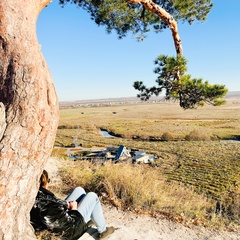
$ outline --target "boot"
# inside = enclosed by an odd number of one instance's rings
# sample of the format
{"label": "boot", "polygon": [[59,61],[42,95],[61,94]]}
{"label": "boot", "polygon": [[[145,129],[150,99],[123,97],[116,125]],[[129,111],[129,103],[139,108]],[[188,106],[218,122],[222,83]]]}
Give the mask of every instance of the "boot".
{"label": "boot", "polygon": [[115,230],[115,228],[111,226],[112,227],[106,227],[106,230],[103,232],[99,234],[99,239],[103,239],[107,237],[112,234]]}

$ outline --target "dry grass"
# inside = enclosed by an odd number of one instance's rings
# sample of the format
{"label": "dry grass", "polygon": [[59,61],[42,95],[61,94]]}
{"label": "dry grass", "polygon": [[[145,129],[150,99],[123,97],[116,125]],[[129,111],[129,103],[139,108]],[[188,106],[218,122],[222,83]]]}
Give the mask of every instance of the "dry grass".
{"label": "dry grass", "polygon": [[186,135],[195,130],[204,133],[210,137],[221,138],[230,138],[240,133],[240,106],[230,101],[228,104],[220,107],[207,106],[196,110],[183,110],[176,104],[172,103],[168,103],[128,105],[120,105],[104,107],[87,107],[68,109],[61,109],[60,126],[66,126],[67,128],[58,130],[57,143],[61,143],[65,139],[64,145],[73,143],[73,136],[78,135],[79,139],[84,142],[84,139],[91,134],[91,137],[97,138],[99,129],[101,128],[120,136],[130,139],[153,139],[160,140],[164,133],[170,133],[175,140],[184,139]]}
{"label": "dry grass", "polygon": [[96,166],[84,161],[80,161],[76,162],[71,162],[68,167],[62,170],[61,174],[64,181],[65,191],[66,193],[70,191],[69,186],[73,186],[80,185],[89,191],[95,191],[102,197],[102,201],[104,201],[114,205],[120,209],[134,211],[140,213],[147,213],[152,215],[159,214],[169,217],[178,221],[184,222],[195,221],[197,217],[199,224],[206,224],[209,217],[209,212],[214,212],[215,207],[213,202],[210,201],[203,195],[196,194],[191,188],[187,188],[180,184],[169,182],[155,169],[141,165],[118,164],[112,165],[108,164],[103,166],[98,165]]}
{"label": "dry grass", "polygon": [[[208,106],[197,110],[183,110],[173,103],[146,104],[132,105],[120,105],[104,107],[87,107],[67,109],[61,109],[61,116],[56,141],[56,145],[70,146],[74,142],[74,138],[78,136],[78,143],[84,147],[95,146],[115,146],[124,145],[130,149],[143,149],[149,153],[158,154],[160,167],[152,169],[141,166],[122,165],[100,166],[93,166],[89,163],[83,162],[74,162],[75,167],[69,166],[62,172],[65,186],[83,185],[87,189],[103,193],[102,197],[107,199],[117,206],[124,208],[138,211],[157,212],[178,218],[182,221],[193,221],[216,226],[239,224],[240,220],[239,212],[240,204],[239,178],[240,166],[240,147],[238,142],[220,142],[215,139],[239,137],[240,129],[240,105],[230,100],[225,106],[217,107]],[[123,138],[104,138],[99,133],[101,127]],[[54,149],[54,155],[66,156],[63,150]],[[190,141],[184,141],[186,137]]]}
{"label": "dry grass", "polygon": [[59,240],[62,238],[57,236],[56,236],[52,233],[48,232],[50,231],[45,230],[43,231],[42,231],[38,233],[36,233],[36,238],[40,240]]}

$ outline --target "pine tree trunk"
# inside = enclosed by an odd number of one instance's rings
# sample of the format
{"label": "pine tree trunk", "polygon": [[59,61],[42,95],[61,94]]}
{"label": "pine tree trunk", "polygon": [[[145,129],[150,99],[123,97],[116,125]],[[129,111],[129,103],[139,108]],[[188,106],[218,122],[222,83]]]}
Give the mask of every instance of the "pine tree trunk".
{"label": "pine tree trunk", "polygon": [[39,177],[44,167],[44,163],[50,155],[53,146],[58,123],[58,102],[51,76],[37,40],[36,31],[36,23],[38,15],[41,10],[50,0],[1,0],[0,3],[0,239],[9,240],[34,239],[35,235],[29,221],[29,213],[34,201],[37,192]]}

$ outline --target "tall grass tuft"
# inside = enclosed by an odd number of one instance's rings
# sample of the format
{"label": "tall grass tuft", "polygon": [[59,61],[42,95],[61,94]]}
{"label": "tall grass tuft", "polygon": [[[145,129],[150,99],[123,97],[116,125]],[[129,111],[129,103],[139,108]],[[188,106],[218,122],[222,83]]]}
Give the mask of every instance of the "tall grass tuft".
{"label": "tall grass tuft", "polygon": [[83,187],[87,190],[97,192],[101,196],[102,200],[112,204],[119,208],[126,210],[148,213],[158,213],[180,219],[179,216],[181,216],[181,221],[198,218],[204,223],[206,220],[208,213],[214,209],[214,204],[202,195],[198,195],[191,189],[187,188],[180,184],[167,182],[163,176],[155,169],[143,165],[119,164],[107,164],[104,166],[96,166],[84,161],[77,162],[74,162],[69,166],[62,170],[61,173],[64,184],[65,193],[69,192],[71,188],[79,185]]}
{"label": "tall grass tuft", "polygon": [[194,130],[192,131],[188,134],[185,136],[185,140],[190,141],[208,141],[210,140],[210,136],[203,132],[198,130]]}

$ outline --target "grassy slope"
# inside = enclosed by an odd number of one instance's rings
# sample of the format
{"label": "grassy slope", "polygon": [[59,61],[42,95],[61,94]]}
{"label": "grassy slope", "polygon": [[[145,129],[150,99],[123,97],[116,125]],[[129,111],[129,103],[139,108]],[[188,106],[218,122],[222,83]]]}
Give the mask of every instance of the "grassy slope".
{"label": "grassy slope", "polygon": [[[88,107],[61,109],[60,125],[65,129],[59,129],[55,144],[71,145],[73,142],[74,137],[78,136],[78,142],[85,146],[90,146],[94,145],[103,146],[118,146],[122,144],[129,148],[143,149],[148,152],[157,154],[162,165],[157,170],[167,179],[183,183],[193,187],[199,193],[203,193],[217,200],[230,210],[224,210],[235,218],[239,218],[239,214],[233,213],[231,209],[233,200],[236,202],[235,208],[239,210],[239,200],[235,201],[239,195],[240,143],[234,142],[206,141],[173,141],[169,142],[155,141],[140,141],[139,139],[144,140],[148,140],[150,135],[152,139],[161,139],[162,135],[167,132],[176,140],[183,140],[191,131],[196,130],[196,134],[203,135],[205,139],[214,138],[230,138],[240,135],[240,108],[239,99],[230,99],[226,105],[219,107],[208,106],[194,110],[181,110],[176,103],[162,103],[142,104],[132,105],[128,104],[100,107]],[[99,128],[105,129],[119,135],[125,138],[107,139],[98,134]]]}

